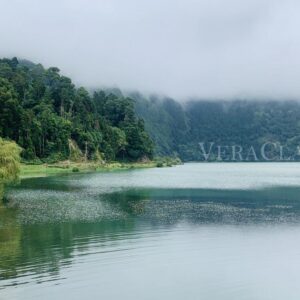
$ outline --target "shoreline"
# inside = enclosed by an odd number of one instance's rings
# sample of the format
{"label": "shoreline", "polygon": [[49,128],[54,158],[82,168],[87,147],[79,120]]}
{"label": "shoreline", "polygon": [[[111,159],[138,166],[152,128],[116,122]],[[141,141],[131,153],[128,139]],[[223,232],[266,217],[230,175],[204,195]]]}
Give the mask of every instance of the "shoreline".
{"label": "shoreline", "polygon": [[92,172],[102,172],[124,170],[133,169],[148,168],[152,168],[156,167],[157,163],[153,161],[145,162],[141,162],[123,163],[117,162],[102,164],[97,163],[93,162],[79,162],[81,163],[72,162],[66,161],[68,162],[60,162],[52,164],[30,164],[22,163],[21,165],[19,178],[22,179],[44,177],[67,174],[85,173]]}
{"label": "shoreline", "polygon": [[[74,173],[105,172],[125,170],[133,169],[152,168],[160,168],[176,166],[176,165],[183,164],[183,162],[179,162],[178,160],[170,158],[166,160],[156,161],[156,160],[144,162],[128,162],[124,163],[120,162],[103,163],[91,162],[92,161],[84,162],[79,162],[63,161],[49,164],[45,163],[39,164],[21,163],[19,179],[35,178],[59,175],[69,174]],[[223,161],[219,162],[215,161],[190,161],[185,163],[198,163],[202,164],[227,163],[233,163],[235,164],[242,163],[293,163],[300,162],[298,161],[279,162],[275,161],[241,162],[231,162]]]}
{"label": "shoreline", "polygon": [[21,163],[19,179],[23,180],[22,179],[38,177],[44,177],[57,175],[62,174],[78,173],[99,172],[117,171],[133,169],[150,168],[173,167],[171,166],[182,164],[182,162],[177,158],[172,158],[167,157],[163,158],[158,158],[150,161],[138,162],[118,162],[102,163],[93,161],[79,162],[75,162],[67,160],[49,164],[45,163],[39,164],[34,164],[29,162]]}

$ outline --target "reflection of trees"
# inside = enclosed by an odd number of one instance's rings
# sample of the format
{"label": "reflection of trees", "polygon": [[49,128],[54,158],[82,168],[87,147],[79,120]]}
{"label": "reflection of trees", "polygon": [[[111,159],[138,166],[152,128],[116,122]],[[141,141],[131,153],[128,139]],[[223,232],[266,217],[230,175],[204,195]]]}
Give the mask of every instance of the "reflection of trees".
{"label": "reflection of trees", "polygon": [[113,193],[103,199],[101,195],[101,201],[107,201],[107,204],[125,213],[126,218],[112,219],[109,218],[88,223],[68,220],[60,223],[51,223],[47,222],[30,224],[20,224],[20,210],[10,206],[10,202],[7,198],[5,203],[1,202],[0,211],[0,279],[5,279],[14,278],[28,272],[32,272],[35,274],[47,274],[53,276],[58,274],[62,263],[65,265],[71,264],[74,251],[86,251],[91,245],[91,241],[99,247],[105,247],[109,244],[114,243],[119,243],[136,230],[136,226],[134,217],[144,213],[145,205],[148,199],[147,192],[135,191],[122,192],[120,193]]}
{"label": "reflection of trees", "polygon": [[4,193],[4,186],[0,181],[0,206],[2,203],[2,201]]}
{"label": "reflection of trees", "polygon": [[19,255],[21,248],[21,231],[20,227],[16,223],[16,210],[12,209],[8,210],[0,199],[0,278],[4,278],[16,275],[16,265],[10,263]]}
{"label": "reflection of trees", "polygon": [[[113,208],[112,211],[121,211],[125,214],[118,214],[118,219],[105,219],[89,222],[65,220],[59,223],[42,222],[31,224],[19,224],[21,210],[2,203],[0,207],[0,279],[6,279],[15,278],[29,272],[40,277],[45,276],[57,276],[61,267],[71,264],[75,253],[83,253],[95,247],[97,252],[102,250],[107,251],[109,247],[118,247],[122,241],[132,237],[134,233],[143,234],[138,227],[143,221],[152,226],[164,224],[171,226],[182,221],[187,221],[193,223],[216,223],[220,224],[231,223],[271,222],[300,220],[299,188],[282,188],[253,191],[223,190],[175,189],[160,189],[146,190],[136,189],[117,192],[106,195],[94,196],[96,201],[103,201]],[[51,208],[57,209],[57,202],[51,201]],[[59,195],[59,200],[64,201],[66,200]],[[32,201],[40,201],[39,196]],[[284,203],[285,207],[281,207],[285,198]],[[40,213],[46,212],[41,209]]]}
{"label": "reflection of trees", "polygon": [[118,243],[137,229],[134,220],[130,218],[119,220],[105,220],[95,223],[67,223],[51,224],[47,223],[41,224],[21,225],[17,224],[17,210],[2,205],[0,209],[0,217],[1,221],[0,230],[0,279],[5,279],[14,278],[23,274],[29,271],[42,277],[45,274],[53,276],[57,276],[62,265],[66,266],[71,264],[74,251],[84,252],[92,245],[96,243],[97,247],[107,247],[108,244],[114,243]]}
{"label": "reflection of trees", "polygon": [[20,169],[20,164],[19,166],[21,148],[14,142],[4,140],[0,137],[0,270],[5,270],[0,272],[0,278],[9,276],[15,274],[15,268],[10,268],[10,262],[13,256],[15,258],[20,250],[20,243],[21,233],[20,229],[16,224],[15,210],[7,210],[3,202],[4,194],[4,186],[13,182],[17,181]]}

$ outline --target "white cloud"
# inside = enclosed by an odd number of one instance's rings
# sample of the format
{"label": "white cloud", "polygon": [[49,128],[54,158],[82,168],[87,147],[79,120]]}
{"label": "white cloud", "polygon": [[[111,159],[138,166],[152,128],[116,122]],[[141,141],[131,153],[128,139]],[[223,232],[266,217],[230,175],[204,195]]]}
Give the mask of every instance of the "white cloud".
{"label": "white cloud", "polygon": [[85,86],[109,86],[116,85],[122,88],[162,93],[181,98],[196,96],[202,98],[233,98],[237,97],[264,98],[300,98],[300,18],[300,3],[293,0],[243,0],[146,0],[49,0],[45,1],[33,0],[1,0],[0,33],[0,56],[21,56],[43,64],[58,66],[63,72]]}

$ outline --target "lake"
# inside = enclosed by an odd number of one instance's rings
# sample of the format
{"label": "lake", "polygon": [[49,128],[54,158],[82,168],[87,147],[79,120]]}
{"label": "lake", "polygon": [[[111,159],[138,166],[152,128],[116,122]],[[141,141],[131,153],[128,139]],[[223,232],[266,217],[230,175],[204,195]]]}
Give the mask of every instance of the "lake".
{"label": "lake", "polygon": [[152,299],[223,299],[254,300],[300,299],[300,164],[294,163],[190,163],[170,168],[160,168],[68,175],[24,180],[17,186],[9,188],[4,204],[0,206],[0,300],[23,299],[65,299]]}

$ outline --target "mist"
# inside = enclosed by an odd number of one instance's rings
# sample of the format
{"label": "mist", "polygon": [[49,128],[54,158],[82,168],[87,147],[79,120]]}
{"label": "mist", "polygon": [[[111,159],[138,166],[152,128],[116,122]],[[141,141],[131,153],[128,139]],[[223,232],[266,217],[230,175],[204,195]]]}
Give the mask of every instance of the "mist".
{"label": "mist", "polygon": [[26,0],[1,0],[0,37],[0,56],[24,58],[41,63],[47,67],[58,66],[64,74],[71,77],[76,84],[88,87],[111,87],[116,86],[122,89],[137,90],[147,93],[162,93],[178,99],[194,98],[223,99],[247,98],[252,99],[300,99],[300,17],[300,2],[291,0],[246,0],[242,1],[234,0],[158,0],[103,0],[99,1],[75,0]]}

